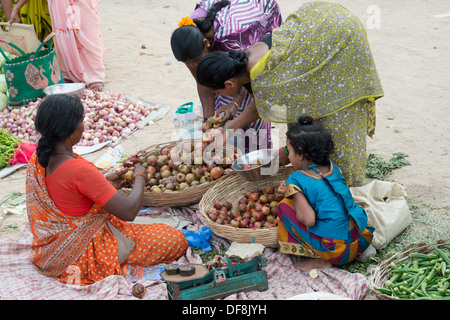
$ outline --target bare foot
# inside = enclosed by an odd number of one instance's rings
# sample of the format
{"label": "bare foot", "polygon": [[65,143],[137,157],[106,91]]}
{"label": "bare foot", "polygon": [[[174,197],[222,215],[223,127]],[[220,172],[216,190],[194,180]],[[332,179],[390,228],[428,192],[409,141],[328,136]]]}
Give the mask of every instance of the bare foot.
{"label": "bare foot", "polygon": [[94,82],[96,83],[92,83],[88,85],[88,88],[92,90],[93,91],[102,91],[103,89],[103,83],[101,82]]}
{"label": "bare foot", "polygon": [[314,269],[324,269],[333,267],[331,263],[325,260],[318,258],[312,258],[302,257],[298,259],[294,263],[295,268],[300,270],[303,271],[308,271]]}

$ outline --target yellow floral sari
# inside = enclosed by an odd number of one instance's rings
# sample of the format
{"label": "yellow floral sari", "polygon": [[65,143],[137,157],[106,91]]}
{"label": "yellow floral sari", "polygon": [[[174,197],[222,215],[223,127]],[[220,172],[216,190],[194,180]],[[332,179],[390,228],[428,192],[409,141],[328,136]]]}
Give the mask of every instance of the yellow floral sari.
{"label": "yellow floral sari", "polygon": [[300,115],[307,114],[318,120],[333,136],[336,148],[332,161],[340,166],[349,185],[361,185],[365,176],[366,148],[366,134],[372,136],[375,129],[375,100],[383,96],[383,92],[364,28],[361,22],[352,14],[340,5],[323,1],[307,2],[288,17],[283,25],[273,31],[272,47],[266,55],[255,65],[250,74],[253,91],[258,112],[261,118],[272,122],[285,123],[296,123]]}

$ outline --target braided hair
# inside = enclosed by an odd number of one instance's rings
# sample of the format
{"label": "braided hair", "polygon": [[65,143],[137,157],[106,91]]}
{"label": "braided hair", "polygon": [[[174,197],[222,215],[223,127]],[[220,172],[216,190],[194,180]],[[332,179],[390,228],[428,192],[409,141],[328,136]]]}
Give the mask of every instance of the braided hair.
{"label": "braided hair", "polygon": [[220,11],[225,7],[231,4],[228,0],[223,0],[221,1],[216,3],[212,5],[205,18],[203,19],[193,19],[194,22],[202,33],[205,34],[207,33],[213,24],[215,17],[219,11]]}
{"label": "braided hair", "polygon": [[223,89],[225,86],[225,81],[231,78],[240,76],[246,72],[248,61],[248,54],[244,51],[240,52],[236,51],[225,52],[215,51],[203,57],[197,67],[196,73],[198,81],[201,85],[205,86],[214,90]]}
{"label": "braided hair", "polygon": [[304,155],[306,159],[314,162],[319,165],[325,165],[329,163],[330,156],[334,150],[334,143],[330,134],[322,128],[322,126],[314,122],[312,117],[308,116],[300,116],[297,124],[289,128],[286,134],[296,154]]}
{"label": "braided hair", "polygon": [[205,39],[205,35],[211,27],[218,12],[231,3],[227,0],[223,0],[212,5],[206,16],[203,20],[199,19],[195,19],[193,20],[196,26],[183,26],[178,28],[172,33],[171,40],[171,47],[174,55],[177,60],[183,62],[196,59],[201,55],[205,48],[203,40]]}
{"label": "braided hair", "polygon": [[50,95],[43,99],[38,108],[35,119],[35,129],[41,134],[41,138],[39,139],[36,151],[39,163],[43,167],[47,167],[52,153],[56,143],[63,141],[71,136],[75,131],[77,127],[84,117],[84,109],[80,100],[68,95],[59,94],[57,95]]}

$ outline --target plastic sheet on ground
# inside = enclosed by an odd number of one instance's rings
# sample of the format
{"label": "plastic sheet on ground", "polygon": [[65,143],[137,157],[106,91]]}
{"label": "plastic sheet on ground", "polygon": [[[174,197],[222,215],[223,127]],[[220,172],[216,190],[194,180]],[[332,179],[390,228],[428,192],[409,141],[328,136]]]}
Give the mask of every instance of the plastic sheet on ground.
{"label": "plastic sheet on ground", "polygon": [[[0,239],[0,299],[12,299],[27,300],[31,299],[60,300],[66,300],[97,299],[102,300],[121,299],[137,299],[132,294],[133,281],[130,274],[110,276],[94,284],[87,286],[79,286],[72,284],[65,284],[37,272],[30,262],[29,257],[32,235],[27,226],[24,231],[21,240]],[[233,294],[224,299],[229,300],[270,300],[294,298],[299,295],[317,292],[323,292],[348,299],[357,300],[362,299],[368,290],[368,280],[363,274],[353,273],[337,268],[320,269],[318,277],[312,279],[307,272],[296,269],[289,255],[281,254],[277,250],[266,248],[264,252],[267,262],[266,270],[268,277],[269,290],[263,292],[255,291]],[[178,208],[166,208],[165,212],[192,222],[186,227],[190,230],[196,231],[206,224],[198,209],[198,205],[188,207]],[[146,292],[143,299],[156,300],[168,300],[166,284],[161,280],[152,281],[142,278],[139,282],[146,286]],[[189,247],[187,251],[177,262],[181,263],[201,263],[201,258]],[[217,248],[222,245],[230,245],[231,242],[213,235],[210,245]],[[159,268],[162,266],[157,264],[154,268]]]}

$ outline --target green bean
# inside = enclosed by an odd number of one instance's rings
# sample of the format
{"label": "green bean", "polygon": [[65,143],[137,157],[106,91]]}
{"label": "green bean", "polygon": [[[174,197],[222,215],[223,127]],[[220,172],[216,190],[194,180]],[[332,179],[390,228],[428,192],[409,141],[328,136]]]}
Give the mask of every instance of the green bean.
{"label": "green bean", "polygon": [[399,273],[412,272],[416,273],[422,271],[420,270],[424,270],[427,268],[417,268],[419,269],[411,268],[408,268],[404,269],[394,269],[390,271],[393,273]]}
{"label": "green bean", "polygon": [[429,295],[427,292],[427,284],[429,284],[425,281],[421,283],[421,291],[427,295]]}
{"label": "green bean", "polygon": [[394,274],[388,281],[387,279],[385,286],[387,287],[394,283],[400,278],[402,274],[400,273],[396,273],[398,274]]}
{"label": "green bean", "polygon": [[449,288],[450,283],[447,281],[445,282],[440,282],[441,285],[442,283],[441,289],[445,291],[446,290]]}
{"label": "green bean", "polygon": [[391,290],[385,288],[379,287],[374,288],[384,294],[390,295],[391,294]]}
{"label": "green bean", "polygon": [[428,296],[423,296],[419,297],[417,297],[413,300],[432,300],[432,298]]}
{"label": "green bean", "polygon": [[429,255],[424,254],[420,253],[411,253],[410,252],[409,257],[413,258],[417,258],[429,260],[433,258]]}
{"label": "green bean", "polygon": [[409,294],[413,293],[412,292],[410,289],[402,285],[398,288],[401,290]]}
{"label": "green bean", "polygon": [[446,263],[450,265],[450,258],[445,254],[444,250],[442,250],[436,247],[437,246],[432,246],[433,248],[436,252],[438,254],[443,258]]}
{"label": "green bean", "polygon": [[436,264],[429,272],[426,277],[426,280],[429,282],[433,279],[436,273],[436,266],[435,268]]}
{"label": "green bean", "polygon": [[420,296],[425,297],[429,297],[428,295],[423,292],[423,291],[419,289],[415,289],[414,292],[415,293]]}
{"label": "green bean", "polygon": [[413,284],[412,289],[413,290],[417,288],[418,288],[419,284],[420,286],[421,284],[424,280],[425,279],[425,275],[421,275],[418,279],[416,283]]}

